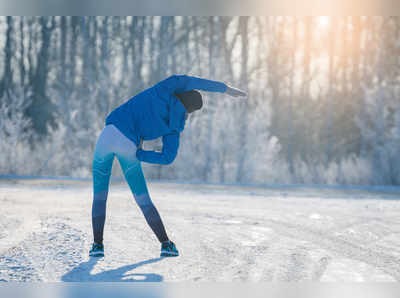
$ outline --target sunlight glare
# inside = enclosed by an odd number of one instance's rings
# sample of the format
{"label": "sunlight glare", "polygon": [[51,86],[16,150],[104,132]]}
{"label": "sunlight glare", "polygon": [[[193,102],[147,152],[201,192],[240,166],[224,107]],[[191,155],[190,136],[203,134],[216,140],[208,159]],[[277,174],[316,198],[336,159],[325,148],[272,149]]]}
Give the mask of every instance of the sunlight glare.
{"label": "sunlight glare", "polygon": [[329,16],[319,16],[317,22],[318,20],[318,26],[322,28],[326,28],[329,24],[330,23],[330,19]]}

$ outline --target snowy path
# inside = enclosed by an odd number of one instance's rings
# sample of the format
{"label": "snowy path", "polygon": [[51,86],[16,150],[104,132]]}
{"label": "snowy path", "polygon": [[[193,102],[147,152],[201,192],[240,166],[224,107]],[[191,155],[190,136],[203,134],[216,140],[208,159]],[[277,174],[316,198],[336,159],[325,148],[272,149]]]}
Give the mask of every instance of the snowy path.
{"label": "snowy path", "polygon": [[400,190],[393,188],[385,192],[350,189],[335,189],[304,187],[282,187],[260,188],[162,183],[150,183],[149,187],[153,200],[160,212],[170,237],[177,245],[181,252],[180,258],[159,259],[159,245],[133,200],[126,184],[112,184],[109,195],[105,236],[106,257],[102,259],[89,259],[87,255],[91,240],[91,183],[86,181],[40,180],[0,180],[0,204],[2,212],[0,219],[0,281],[256,281],[400,281]]}

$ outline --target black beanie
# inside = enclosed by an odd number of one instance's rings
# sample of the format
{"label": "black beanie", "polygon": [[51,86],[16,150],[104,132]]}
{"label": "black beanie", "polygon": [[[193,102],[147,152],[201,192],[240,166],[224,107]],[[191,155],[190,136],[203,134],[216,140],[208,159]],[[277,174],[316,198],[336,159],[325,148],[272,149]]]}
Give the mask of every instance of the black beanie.
{"label": "black beanie", "polygon": [[185,108],[188,113],[191,113],[202,108],[203,104],[202,97],[201,93],[195,90],[191,90],[186,92],[180,93],[175,93],[175,96],[181,101]]}

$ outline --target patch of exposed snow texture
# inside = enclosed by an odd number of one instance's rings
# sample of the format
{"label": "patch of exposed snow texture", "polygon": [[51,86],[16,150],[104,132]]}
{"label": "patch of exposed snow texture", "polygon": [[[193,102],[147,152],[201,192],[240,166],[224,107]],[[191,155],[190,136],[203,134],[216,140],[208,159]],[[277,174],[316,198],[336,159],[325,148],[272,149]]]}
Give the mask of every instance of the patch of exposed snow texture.
{"label": "patch of exposed snow texture", "polygon": [[170,281],[400,281],[400,204],[398,188],[376,188],[372,189],[302,186],[286,186],[262,187],[190,184],[154,182],[149,183],[150,194],[162,217],[169,236],[176,244],[182,255],[176,258],[159,258],[160,245],[147,225],[126,184],[115,181],[111,184],[107,207],[107,216],[104,236],[105,258],[91,260],[87,255],[92,241],[91,222],[92,184],[86,180],[34,179],[12,180],[2,179],[0,183],[0,201],[2,212],[0,219],[0,281]]}

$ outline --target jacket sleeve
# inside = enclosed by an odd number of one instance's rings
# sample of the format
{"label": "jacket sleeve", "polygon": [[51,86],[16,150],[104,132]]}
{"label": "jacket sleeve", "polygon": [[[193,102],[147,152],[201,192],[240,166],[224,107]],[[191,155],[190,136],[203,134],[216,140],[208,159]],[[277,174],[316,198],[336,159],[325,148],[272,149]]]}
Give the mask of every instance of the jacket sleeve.
{"label": "jacket sleeve", "polygon": [[175,92],[180,93],[196,89],[197,90],[212,92],[218,92],[223,93],[226,91],[227,85],[222,82],[214,81],[197,77],[185,75],[172,75],[158,84],[158,87],[171,94]]}
{"label": "jacket sleeve", "polygon": [[173,162],[176,157],[178,151],[179,145],[179,137],[180,137],[179,133],[175,133],[163,136],[162,140],[163,144],[162,152],[151,151],[147,151],[142,149],[138,149],[136,153],[136,157],[141,161],[149,163],[158,164],[169,164]]}

